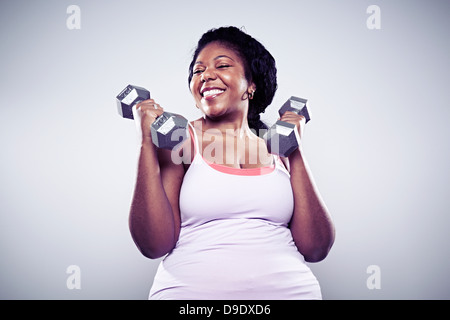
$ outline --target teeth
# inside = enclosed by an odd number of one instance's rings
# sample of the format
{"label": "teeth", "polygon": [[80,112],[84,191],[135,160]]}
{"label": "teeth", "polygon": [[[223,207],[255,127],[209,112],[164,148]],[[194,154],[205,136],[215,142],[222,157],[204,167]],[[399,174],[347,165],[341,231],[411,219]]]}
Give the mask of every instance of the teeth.
{"label": "teeth", "polygon": [[214,90],[209,90],[204,92],[203,95],[205,97],[211,96],[215,94],[218,94],[224,92],[224,90],[216,89],[212,89]]}

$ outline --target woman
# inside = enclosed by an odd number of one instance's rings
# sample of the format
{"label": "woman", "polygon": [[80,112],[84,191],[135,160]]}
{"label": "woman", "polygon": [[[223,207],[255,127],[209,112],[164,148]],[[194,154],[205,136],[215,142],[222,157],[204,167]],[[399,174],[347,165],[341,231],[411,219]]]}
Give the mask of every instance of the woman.
{"label": "woman", "polygon": [[[208,31],[200,39],[189,69],[189,86],[194,99],[203,116],[189,124],[190,136],[179,151],[184,163],[177,164],[171,151],[156,148],[151,141],[150,126],[164,109],[152,99],[141,102],[136,108],[140,117],[142,136],[136,185],[130,212],[130,231],[137,246],[145,256],[154,259],[168,254],[160,264],[150,292],[150,299],[321,299],[320,285],[304,261],[315,262],[325,259],[334,241],[334,228],[326,208],[316,188],[305,160],[301,146],[285,159],[270,155],[263,139],[255,134],[256,130],[267,128],[259,119],[259,115],[271,102],[277,88],[275,60],[261,43],[235,27],[225,27]],[[287,111],[280,119],[296,125],[301,137],[305,121],[304,117]]]}

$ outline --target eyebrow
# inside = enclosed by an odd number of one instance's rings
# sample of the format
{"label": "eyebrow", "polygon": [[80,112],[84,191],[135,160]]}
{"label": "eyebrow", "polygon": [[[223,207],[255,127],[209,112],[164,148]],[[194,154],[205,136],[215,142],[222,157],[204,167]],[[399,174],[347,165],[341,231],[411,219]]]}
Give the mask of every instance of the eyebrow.
{"label": "eyebrow", "polygon": [[[216,57],[215,56],[214,60],[217,60],[221,58],[227,58],[233,61],[235,60],[230,57],[226,55],[220,55]],[[199,64],[203,64],[203,62],[202,61],[198,61],[194,63],[196,64],[195,65]]]}

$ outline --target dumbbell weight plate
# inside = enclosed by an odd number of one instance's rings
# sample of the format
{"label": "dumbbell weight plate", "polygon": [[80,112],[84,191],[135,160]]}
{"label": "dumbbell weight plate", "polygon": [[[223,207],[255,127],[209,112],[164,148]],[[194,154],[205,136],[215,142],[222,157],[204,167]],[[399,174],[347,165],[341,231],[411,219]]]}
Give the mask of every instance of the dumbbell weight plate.
{"label": "dumbbell weight plate", "polygon": [[150,93],[147,89],[137,86],[129,85],[116,97],[118,112],[122,117],[130,119],[134,119],[132,111],[132,107],[136,104],[140,102],[145,100],[150,99]]}
{"label": "dumbbell weight plate", "polygon": [[279,110],[279,115],[282,116],[286,111],[290,111],[296,113],[305,117],[306,123],[310,120],[310,116],[307,107],[306,108],[307,99],[299,98],[300,97],[291,96],[283,105]]}
{"label": "dumbbell weight plate", "polygon": [[283,157],[287,157],[291,153],[299,146],[299,139],[298,132],[295,125],[284,121],[278,120],[268,131],[265,137],[269,153],[279,155]]}
{"label": "dumbbell weight plate", "polygon": [[152,124],[151,129],[152,140],[157,147],[162,148],[169,149],[173,149],[176,145],[182,141],[187,138],[187,134],[188,120],[180,115],[167,112],[165,112],[157,118]]}

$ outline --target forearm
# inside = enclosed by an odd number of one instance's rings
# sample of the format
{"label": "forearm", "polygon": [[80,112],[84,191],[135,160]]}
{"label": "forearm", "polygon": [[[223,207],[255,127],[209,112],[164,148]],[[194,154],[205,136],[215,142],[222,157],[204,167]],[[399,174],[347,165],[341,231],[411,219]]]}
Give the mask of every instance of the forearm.
{"label": "forearm", "polygon": [[324,259],[328,253],[334,241],[335,233],[334,226],[325,204],[322,199],[313,179],[309,166],[304,158],[300,149],[293,152],[289,157],[289,162],[291,177],[291,181],[294,197],[294,212],[291,220],[290,227],[296,245],[307,261],[316,262]]}
{"label": "forearm", "polygon": [[175,243],[175,226],[174,217],[171,206],[164,189],[161,177],[156,148],[150,143],[142,144],[140,152],[137,177],[129,218],[129,226],[132,237],[140,251],[146,256],[150,258],[156,258],[163,255],[172,249]]}

